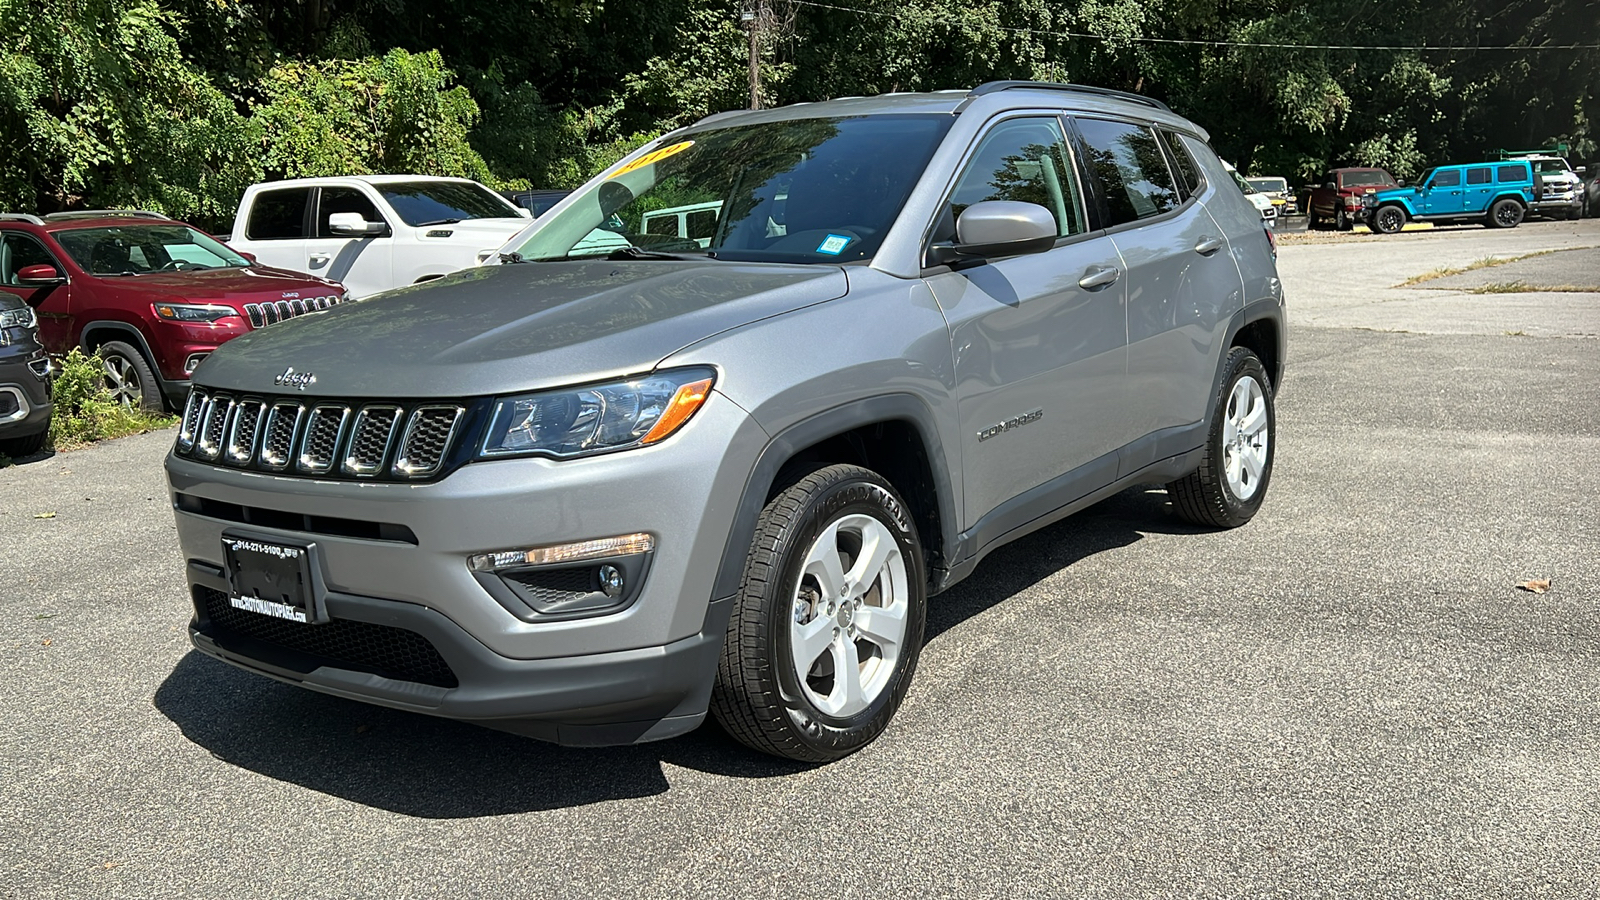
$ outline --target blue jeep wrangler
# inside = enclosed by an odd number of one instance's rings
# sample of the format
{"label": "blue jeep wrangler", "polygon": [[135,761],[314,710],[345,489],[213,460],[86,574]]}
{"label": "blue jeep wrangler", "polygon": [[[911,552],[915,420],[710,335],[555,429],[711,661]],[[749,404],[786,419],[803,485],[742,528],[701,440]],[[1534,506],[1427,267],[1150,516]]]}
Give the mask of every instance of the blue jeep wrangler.
{"label": "blue jeep wrangler", "polygon": [[1374,233],[1397,234],[1409,220],[1451,223],[1480,222],[1488,227],[1513,228],[1521,222],[1534,198],[1533,171],[1527,160],[1436,167],[1424,175],[1417,186],[1389,189],[1366,195],[1364,199],[1364,216]]}

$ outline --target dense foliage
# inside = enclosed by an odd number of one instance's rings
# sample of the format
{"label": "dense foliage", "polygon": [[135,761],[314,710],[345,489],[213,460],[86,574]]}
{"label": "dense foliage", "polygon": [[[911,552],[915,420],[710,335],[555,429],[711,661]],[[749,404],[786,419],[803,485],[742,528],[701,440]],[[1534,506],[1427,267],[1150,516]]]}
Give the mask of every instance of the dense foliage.
{"label": "dense foliage", "polygon": [[[497,185],[570,186],[656,133],[714,111],[747,105],[747,35],[738,22],[745,0],[193,0],[0,0],[0,208],[29,211],[78,206],[139,205],[214,224],[226,222],[244,185],[263,178],[338,172],[412,171],[473,176]],[[1600,126],[1600,21],[1587,0],[940,0],[763,0],[772,13],[761,41],[763,102],[772,104],[878,92],[965,87],[996,78],[1068,80],[1148,93],[1208,127],[1218,150],[1248,171],[1306,180],[1330,163],[1379,163],[1406,177],[1431,164],[1480,158],[1496,150],[1567,142],[1576,158],[1594,157]],[[1328,46],[1437,47],[1516,49],[1334,49]]]}

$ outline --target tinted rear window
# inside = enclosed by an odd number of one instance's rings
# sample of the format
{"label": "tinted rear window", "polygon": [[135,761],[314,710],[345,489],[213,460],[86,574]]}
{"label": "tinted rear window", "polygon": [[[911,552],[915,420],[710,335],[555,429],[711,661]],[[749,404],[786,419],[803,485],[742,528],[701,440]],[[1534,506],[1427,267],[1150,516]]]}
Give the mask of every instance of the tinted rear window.
{"label": "tinted rear window", "polygon": [[1526,183],[1529,179],[1528,170],[1520,166],[1501,166],[1496,169],[1499,183]]}
{"label": "tinted rear window", "polygon": [[250,240],[296,239],[305,237],[304,222],[306,206],[310,195],[310,188],[294,188],[260,192],[256,197],[251,208],[245,236]]}
{"label": "tinted rear window", "polygon": [[1109,217],[1108,227],[1163,214],[1177,207],[1180,201],[1173,178],[1154,134],[1150,129],[1130,123],[1095,119],[1078,119],[1077,124],[1085,144],[1087,168],[1101,185]]}
{"label": "tinted rear window", "polygon": [[1488,184],[1491,180],[1491,174],[1490,169],[1486,168],[1475,168],[1467,170],[1467,182],[1469,185],[1478,184]]}

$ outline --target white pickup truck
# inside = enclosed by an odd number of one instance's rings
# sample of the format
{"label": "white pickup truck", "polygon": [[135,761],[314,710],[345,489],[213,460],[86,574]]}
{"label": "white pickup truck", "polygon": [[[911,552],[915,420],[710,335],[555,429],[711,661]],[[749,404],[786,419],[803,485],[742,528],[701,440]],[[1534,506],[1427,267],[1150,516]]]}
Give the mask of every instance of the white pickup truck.
{"label": "white pickup truck", "polygon": [[410,175],[366,175],[358,176],[295,179],[253,185],[244,193],[228,243],[236,250],[252,255],[263,264],[307,273],[338,281],[356,298],[434,278],[478,264],[493,256],[505,241],[528,224],[528,214],[482,184],[466,179]]}

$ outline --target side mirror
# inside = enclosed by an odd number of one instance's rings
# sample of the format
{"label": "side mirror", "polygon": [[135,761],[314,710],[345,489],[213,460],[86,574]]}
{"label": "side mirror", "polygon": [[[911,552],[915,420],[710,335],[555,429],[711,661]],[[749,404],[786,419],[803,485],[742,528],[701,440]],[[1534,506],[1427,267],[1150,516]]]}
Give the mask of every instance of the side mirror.
{"label": "side mirror", "polygon": [[1325,189],[1334,190],[1338,190],[1335,182],[1330,181],[1323,184],[1322,187]]}
{"label": "side mirror", "polygon": [[1055,219],[1047,209],[1037,204],[1025,202],[992,200],[975,203],[961,213],[956,222],[957,242],[952,249],[961,256],[972,257],[1008,256],[1043,252],[1052,249],[1059,235]]}
{"label": "side mirror", "polygon": [[66,280],[53,265],[37,264],[23,267],[17,271],[16,276],[19,285],[29,287],[40,287],[61,284]]}
{"label": "side mirror", "polygon": [[388,226],[382,222],[373,222],[365,220],[361,214],[350,212],[344,213],[333,213],[328,216],[328,226],[330,231],[337,235],[352,236],[375,236],[383,234],[388,231]]}
{"label": "side mirror", "polygon": [[246,251],[238,251],[234,251],[253,265],[258,264],[258,258],[254,253]]}
{"label": "side mirror", "polygon": [[1587,172],[1587,166],[1578,166],[1573,170],[1575,174],[1583,175]]}
{"label": "side mirror", "polygon": [[1398,187],[1404,188],[1408,186],[1408,182],[1404,179],[1398,179],[1396,183]]}

